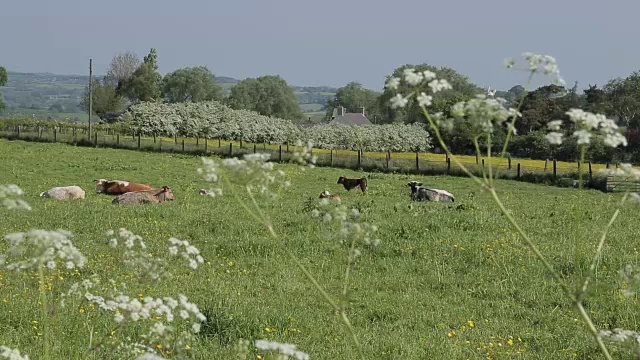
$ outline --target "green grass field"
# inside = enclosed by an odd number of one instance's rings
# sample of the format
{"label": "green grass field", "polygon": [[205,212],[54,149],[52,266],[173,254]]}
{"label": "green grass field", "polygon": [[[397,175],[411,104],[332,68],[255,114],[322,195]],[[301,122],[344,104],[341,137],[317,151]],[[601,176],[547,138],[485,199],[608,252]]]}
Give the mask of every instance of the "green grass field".
{"label": "green grass field", "polygon": [[[195,342],[188,344],[194,359],[225,359],[239,338],[259,338],[292,343],[315,359],[357,359],[345,326],[281,249],[283,244],[294,253],[334,298],[340,298],[347,251],[321,222],[311,217],[308,205],[316,202],[319,193],[325,189],[342,195],[342,204],[359,209],[367,222],[378,225],[381,244],[374,250],[363,250],[353,270],[347,311],[368,359],[594,359],[602,357],[583,323],[550,277],[509,226],[487,193],[480,192],[471,180],[446,176],[428,177],[358,173],[344,169],[316,168],[303,171],[292,165],[275,165],[286,172],[293,184],[277,201],[263,205],[283,243],[278,243],[241,208],[225,188],[225,197],[199,197],[198,190],[208,186],[196,172],[201,159],[190,156],[0,140],[0,184],[18,184],[26,193],[23,198],[34,208],[30,213],[1,210],[0,234],[33,229],[66,229],[74,233],[74,244],[90,259],[83,271],[53,270],[47,276],[47,295],[50,300],[90,274],[127,282],[129,296],[175,296],[182,292],[210,318]],[[502,200],[569,284],[580,284],[589,265],[599,235],[614,210],[620,195],[541,186],[512,181],[497,181]],[[598,328],[639,328],[637,297],[623,298],[617,271],[627,264],[638,265],[637,207],[625,207],[613,227],[585,305]],[[140,330],[118,327],[110,315],[74,299],[65,307],[49,308],[51,358],[86,359],[126,359],[99,345],[110,339],[136,338]],[[121,264],[122,257],[107,245],[106,230],[124,227],[143,237],[151,251],[160,254],[170,236],[188,240],[201,250],[206,263],[193,274],[177,261],[169,265],[175,277],[156,285],[131,281],[132,272]],[[43,342],[37,276],[0,270],[0,344],[19,349],[39,360]],[[95,194],[93,179],[110,178],[172,186],[177,200],[157,205],[122,207],[111,204],[111,196]],[[454,204],[410,202],[407,182],[414,179],[451,192],[457,197]],[[54,186],[79,185],[88,193],[85,200],[62,202],[37,197],[39,193]],[[335,180],[340,176],[368,176],[369,194],[345,191]],[[631,358],[626,354],[614,349],[614,358]],[[252,358],[264,358],[257,351]]]}

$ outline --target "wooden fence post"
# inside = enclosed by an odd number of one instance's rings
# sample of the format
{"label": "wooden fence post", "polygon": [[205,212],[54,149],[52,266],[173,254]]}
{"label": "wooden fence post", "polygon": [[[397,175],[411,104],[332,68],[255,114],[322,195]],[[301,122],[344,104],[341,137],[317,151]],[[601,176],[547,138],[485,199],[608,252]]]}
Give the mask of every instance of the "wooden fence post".
{"label": "wooden fence post", "polygon": [[508,157],[508,170],[511,170],[512,168],[512,163],[511,165],[512,161],[510,154]]}
{"label": "wooden fence post", "polygon": [[451,170],[451,158],[449,157],[447,157],[447,172],[450,172]]}
{"label": "wooden fence post", "polygon": [[17,137],[20,137],[20,133],[21,127],[19,124],[17,127]]}
{"label": "wooden fence post", "polygon": [[282,144],[280,144],[279,147],[279,162],[282,162]]}
{"label": "wooden fence post", "polygon": [[549,160],[547,159],[545,159],[544,172],[547,172],[548,166],[548,164]]}
{"label": "wooden fence post", "polygon": [[580,160],[577,161],[578,173],[582,172],[581,171],[581,164]]}
{"label": "wooden fence post", "polygon": [[53,128],[54,138],[54,142],[57,142],[57,127],[55,127]]}
{"label": "wooden fence post", "polygon": [[590,180],[592,177],[592,163],[590,160],[588,163],[589,174]]}
{"label": "wooden fence post", "polygon": [[263,150],[266,150],[266,143],[263,143]]}
{"label": "wooden fence post", "polygon": [[233,154],[232,151],[232,147],[233,143],[229,143],[229,155],[231,156]]}
{"label": "wooden fence post", "polygon": [[157,142],[156,138],[156,134],[154,131],[153,136],[153,140],[155,145]]}
{"label": "wooden fence post", "polygon": [[484,170],[485,166],[485,159],[482,159],[482,167]]}
{"label": "wooden fence post", "polygon": [[386,169],[389,170],[389,154],[387,153],[385,157],[386,161]]}
{"label": "wooden fence post", "polygon": [[162,142],[162,136],[159,140],[159,151],[162,152],[162,144],[163,140]]}
{"label": "wooden fence post", "polygon": [[208,149],[208,139],[209,138],[205,137],[205,153],[207,153]]}
{"label": "wooden fence post", "polygon": [[141,132],[138,132],[138,141],[137,146],[139,150],[141,147]]}
{"label": "wooden fence post", "polygon": [[174,136],[174,141],[175,145],[178,145],[177,133],[175,133]]}
{"label": "wooden fence post", "polygon": [[182,152],[186,151],[185,150],[185,140],[183,136],[181,143]]}
{"label": "wooden fence post", "polygon": [[519,162],[517,165],[517,178],[520,179],[521,175],[521,165]]}
{"label": "wooden fence post", "polygon": [[253,152],[256,153],[256,144],[254,144],[253,148]]}
{"label": "wooden fence post", "polygon": [[199,135],[196,135],[196,146],[199,147]]}
{"label": "wooden fence post", "polygon": [[76,138],[76,128],[74,127],[73,126],[72,130],[74,141]]}
{"label": "wooden fence post", "polygon": [[609,169],[610,167],[610,163],[608,162],[606,162],[606,169]]}
{"label": "wooden fence post", "polygon": [[416,170],[419,171],[419,153],[420,152],[416,151],[415,155]]}
{"label": "wooden fence post", "polygon": [[362,167],[361,166],[361,150],[358,150],[358,168]]}
{"label": "wooden fence post", "polygon": [[119,134],[116,134],[116,145],[119,146]]}
{"label": "wooden fence post", "polygon": [[476,158],[476,165],[479,164],[479,155],[476,151],[476,156],[475,154]]}
{"label": "wooden fence post", "polygon": [[330,149],[330,166],[333,166],[333,149]]}
{"label": "wooden fence post", "polygon": [[241,137],[240,141],[240,145],[239,143],[241,149],[243,146],[243,141]]}
{"label": "wooden fence post", "polygon": [[554,177],[557,177],[557,159],[554,158],[553,161],[553,173]]}
{"label": "wooden fence post", "polygon": [[222,138],[218,137],[218,148],[222,147],[221,146],[221,139]]}

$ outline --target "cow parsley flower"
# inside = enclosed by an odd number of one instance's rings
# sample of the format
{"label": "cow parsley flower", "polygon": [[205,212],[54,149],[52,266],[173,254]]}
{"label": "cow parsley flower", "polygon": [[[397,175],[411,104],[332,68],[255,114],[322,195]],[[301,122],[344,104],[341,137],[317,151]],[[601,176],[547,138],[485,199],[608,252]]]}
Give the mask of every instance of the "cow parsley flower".
{"label": "cow parsley flower", "polygon": [[[64,266],[68,269],[72,269],[76,267],[83,268],[86,261],[85,256],[74,246],[70,239],[73,235],[65,230],[54,230],[56,231],[34,229],[27,232],[21,232],[9,234],[3,236],[10,246],[6,254],[0,254],[0,265],[9,270],[16,270],[37,269],[41,267],[46,266],[51,269],[56,267],[56,260],[64,262]],[[7,260],[11,257],[19,258],[14,262],[6,264]]]}
{"label": "cow parsley flower", "polygon": [[[282,187],[286,187],[287,183],[284,179],[285,174],[280,170],[275,171],[273,163],[269,161],[271,155],[263,153],[256,153],[252,154],[245,154],[242,159],[235,158],[222,160],[221,162],[217,162],[211,159],[202,158],[204,167],[198,169],[198,172],[204,176],[205,181],[215,182],[219,182],[222,171],[219,169],[224,169],[224,175],[238,185],[242,185],[252,192],[256,191],[259,194],[271,199],[275,198],[276,194],[270,188],[274,185],[278,185]],[[315,162],[315,156],[311,156],[308,160],[309,163]],[[222,189],[218,189],[217,193],[222,195]]]}
{"label": "cow parsley flower", "polygon": [[423,92],[421,92],[419,96],[418,94],[417,100],[418,98],[418,104],[423,107],[427,107],[431,105],[432,103],[433,97],[429,95],[427,95]]}
{"label": "cow parsley flower", "polygon": [[428,85],[434,94],[441,91],[448,90],[452,89],[452,85],[445,79],[435,79],[428,83]]}
{"label": "cow parsley flower", "polygon": [[391,90],[396,90],[399,86],[401,81],[399,78],[395,77],[391,77],[387,82],[385,85],[385,87]]}
{"label": "cow parsley flower", "polygon": [[414,69],[410,68],[403,71],[405,80],[409,85],[414,86],[418,85],[422,82],[424,78],[422,73],[416,73]]}
{"label": "cow parsley flower", "polygon": [[545,135],[545,139],[551,144],[554,145],[558,145],[562,144],[562,140],[563,134],[558,132],[551,132]]}
{"label": "cow parsley flower", "polygon": [[6,346],[0,346],[0,358],[5,358],[9,360],[29,360],[29,356],[25,354],[21,355],[19,350],[17,349],[13,349]]}
{"label": "cow parsley flower", "polygon": [[349,209],[344,205],[330,201],[325,197],[318,202],[319,208],[313,209],[311,213],[312,217],[320,218],[323,222],[328,223],[332,222],[338,224],[340,233],[342,237],[341,243],[345,244],[349,246],[353,243],[361,246],[365,246],[373,248],[379,245],[380,241],[375,235],[378,229],[375,225],[366,223],[361,221],[361,213],[355,208]]}
{"label": "cow parsley flower", "polygon": [[[142,237],[124,228],[120,228],[117,232],[111,231],[107,232],[115,236],[107,241],[111,247],[116,248],[121,242],[124,249],[124,264],[129,267],[136,269],[135,275],[142,278],[148,278],[154,281],[170,277],[170,275],[167,269],[167,264],[163,259],[157,258],[148,252],[147,247]],[[121,241],[117,241],[119,237]]]}
{"label": "cow parsley flower", "polygon": [[391,98],[391,107],[395,109],[396,108],[401,108],[405,107],[408,103],[408,98],[403,97],[401,94],[396,94],[395,96]]}
{"label": "cow parsley flower", "polygon": [[501,127],[509,118],[518,117],[522,115],[515,109],[505,107],[505,100],[501,98],[496,98],[488,97],[483,94],[479,94],[475,98],[468,101],[462,101],[455,104],[452,108],[451,112],[454,117],[460,121],[465,121],[469,126],[473,135],[478,136],[482,134],[487,134],[492,133],[495,127]]}
{"label": "cow parsley flower", "polygon": [[[574,123],[576,129],[572,135],[577,138],[578,145],[585,145],[589,144],[593,135],[598,134],[604,136],[604,143],[608,146],[615,148],[621,145],[626,147],[627,141],[620,129],[614,121],[601,114],[596,114],[579,109],[574,108],[566,112],[569,117],[570,121]],[[547,128],[552,131],[545,137],[551,144],[561,144],[562,138],[559,132],[562,124],[562,120],[555,120],[548,123]]]}
{"label": "cow parsley flower", "polygon": [[297,349],[296,345],[288,343],[281,343],[264,340],[255,340],[254,345],[256,348],[265,351],[276,351],[282,355],[293,357],[298,360],[308,360],[310,356],[306,353],[302,352]]}
{"label": "cow parsley flower", "polygon": [[295,144],[296,147],[302,147],[301,151],[294,151],[292,157],[294,161],[303,167],[302,169],[304,170],[304,167],[314,168],[317,160],[316,156],[312,154],[313,147],[313,143],[310,141],[303,145],[302,141],[297,140]]}
{"label": "cow parsley flower", "polygon": [[30,205],[21,199],[14,198],[24,195],[24,191],[18,186],[13,184],[8,185],[0,185],[0,198],[2,201],[2,205],[9,210],[24,210],[29,211],[31,209]]}
{"label": "cow parsley flower", "polygon": [[[556,59],[553,56],[537,54],[530,52],[523,52],[522,56],[526,62],[526,70],[532,74],[541,73],[545,75],[555,75],[557,83],[561,85],[566,82],[561,78]],[[505,68],[514,68],[516,64],[516,60],[511,58],[504,61]]]}
{"label": "cow parsley flower", "polygon": [[426,70],[422,72],[422,73],[424,80],[428,82],[432,80],[436,79],[436,75],[434,72],[427,70]]}
{"label": "cow parsley flower", "polygon": [[189,266],[194,270],[198,268],[198,266],[204,262],[204,258],[200,255],[200,251],[195,247],[188,242],[172,237],[168,240],[170,244],[168,248],[169,253],[173,256],[177,256],[178,254],[189,262]]}

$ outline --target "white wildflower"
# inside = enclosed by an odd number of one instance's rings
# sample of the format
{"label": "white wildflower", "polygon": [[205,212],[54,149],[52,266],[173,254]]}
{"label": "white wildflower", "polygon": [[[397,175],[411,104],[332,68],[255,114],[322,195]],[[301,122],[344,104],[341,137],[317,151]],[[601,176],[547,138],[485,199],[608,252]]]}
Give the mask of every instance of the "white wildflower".
{"label": "white wildflower", "polygon": [[[556,75],[556,83],[561,85],[566,83],[565,82],[560,75],[558,68],[556,59],[552,56],[548,55],[535,54],[530,52],[526,52],[521,54],[525,60],[527,65],[526,70],[533,74],[537,73],[541,73],[545,75]],[[514,68],[516,64],[516,59],[506,59],[503,65],[507,68]]]}
{"label": "white wildflower", "polygon": [[562,140],[563,134],[558,132],[551,132],[545,135],[545,139],[551,144],[554,145],[558,145],[562,144]]}
{"label": "white wildflower", "polygon": [[427,70],[426,70],[422,72],[422,74],[424,78],[424,80],[428,82],[436,78],[436,74],[434,72]]}
{"label": "white wildflower", "polygon": [[166,360],[166,359],[160,356],[153,353],[147,352],[143,354],[136,357],[134,360]]}
{"label": "white wildflower", "polygon": [[408,99],[399,94],[396,94],[395,96],[391,98],[391,107],[395,109],[396,108],[402,108],[406,106],[408,102]]}
{"label": "white wildflower", "polygon": [[509,69],[514,67],[516,62],[515,59],[511,58],[506,58],[503,63],[505,67]]}
{"label": "white wildflower", "polygon": [[109,246],[114,248],[117,247],[118,243],[117,238],[113,238],[109,240]]}
{"label": "white wildflower", "polygon": [[24,201],[20,199],[14,199],[14,197],[18,197],[24,194],[23,190],[18,186],[14,184],[10,184],[8,185],[0,185],[0,199],[2,199],[2,205],[9,210],[24,210],[28,211],[32,209],[29,204]]}
{"label": "white wildflower", "polygon": [[486,95],[481,94],[468,101],[462,101],[455,104],[452,108],[451,112],[454,117],[464,121],[469,125],[473,135],[492,133],[495,127],[501,127],[508,119],[522,116],[519,112],[512,108],[505,108],[504,103],[504,99],[487,97]]}
{"label": "white wildflower", "polygon": [[19,257],[23,259],[6,265],[7,270],[15,270],[36,269],[45,265],[49,268],[54,267],[56,259],[65,261],[67,268],[84,267],[86,259],[72,243],[70,239],[73,235],[69,232],[64,230],[49,231],[51,230],[39,230],[35,229],[27,232],[14,233],[5,235],[5,239],[9,245],[8,253],[2,257],[6,260],[11,256]]}
{"label": "white wildflower", "polygon": [[574,136],[577,137],[577,145],[588,144],[590,143],[591,134],[588,130],[582,129],[574,132]]}
{"label": "white wildflower", "polygon": [[5,358],[11,360],[29,360],[29,356],[25,354],[21,355],[19,350],[17,349],[13,349],[6,346],[0,346],[0,358]]}
{"label": "white wildflower", "polygon": [[296,345],[288,343],[283,343],[273,342],[265,340],[257,340],[253,343],[255,347],[261,350],[268,351],[276,351],[283,355],[289,356],[293,357],[298,360],[309,360],[309,354],[297,350]]}
{"label": "white wildflower", "polygon": [[177,256],[179,255],[186,260],[191,268],[195,270],[198,266],[204,262],[204,258],[200,255],[200,251],[196,247],[192,245],[187,241],[178,239],[174,237],[172,237],[168,240],[170,244],[168,248],[169,254],[173,256]]}
{"label": "white wildflower", "polygon": [[563,122],[562,120],[552,120],[554,121],[550,121],[547,125],[548,129],[554,131],[559,131]]}
{"label": "white wildflower", "polygon": [[435,79],[428,83],[428,85],[431,89],[434,94],[441,91],[445,90],[449,90],[453,88],[452,87],[450,83],[445,79]]}
{"label": "white wildflower", "polygon": [[385,86],[387,88],[393,90],[397,89],[400,84],[400,79],[396,77],[391,77],[387,82]]}
{"label": "white wildflower", "polygon": [[419,105],[423,107],[427,107],[431,105],[432,103],[433,97],[424,93],[425,92],[421,92],[419,96],[417,97]]}
{"label": "white wildflower", "polygon": [[414,69],[410,68],[411,69],[406,69],[403,71],[405,79],[405,80],[409,85],[414,86],[420,84],[423,80],[423,74],[421,73],[416,73]]}

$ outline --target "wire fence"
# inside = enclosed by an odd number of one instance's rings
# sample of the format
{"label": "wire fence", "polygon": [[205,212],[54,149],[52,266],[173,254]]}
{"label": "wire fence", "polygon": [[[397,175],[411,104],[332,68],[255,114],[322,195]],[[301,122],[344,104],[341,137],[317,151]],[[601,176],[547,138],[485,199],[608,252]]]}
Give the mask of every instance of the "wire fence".
{"label": "wire fence", "polygon": [[[219,139],[180,137],[143,136],[139,134],[123,135],[109,129],[94,129],[90,138],[86,127],[46,127],[22,125],[23,126],[7,127],[0,131],[0,137],[4,138],[46,142],[55,142],[97,147],[103,147],[162,152],[186,153],[204,155],[215,155],[223,157],[239,157],[244,154],[258,152],[269,153],[272,160],[282,162],[292,161],[293,153],[301,149],[289,144],[259,144]],[[463,176],[467,175],[445,154],[425,153],[366,152],[362,151],[327,149],[312,149],[313,154],[317,157],[316,165],[358,170],[430,175],[442,174]],[[584,178],[592,179],[598,170],[618,165],[573,162],[560,162],[553,159],[541,160],[532,160],[505,158],[485,158],[477,156],[456,156],[468,170],[477,175],[491,171],[497,178],[512,179],[556,185],[564,180],[564,186],[569,186],[567,180],[578,178],[578,174],[582,173]]]}

